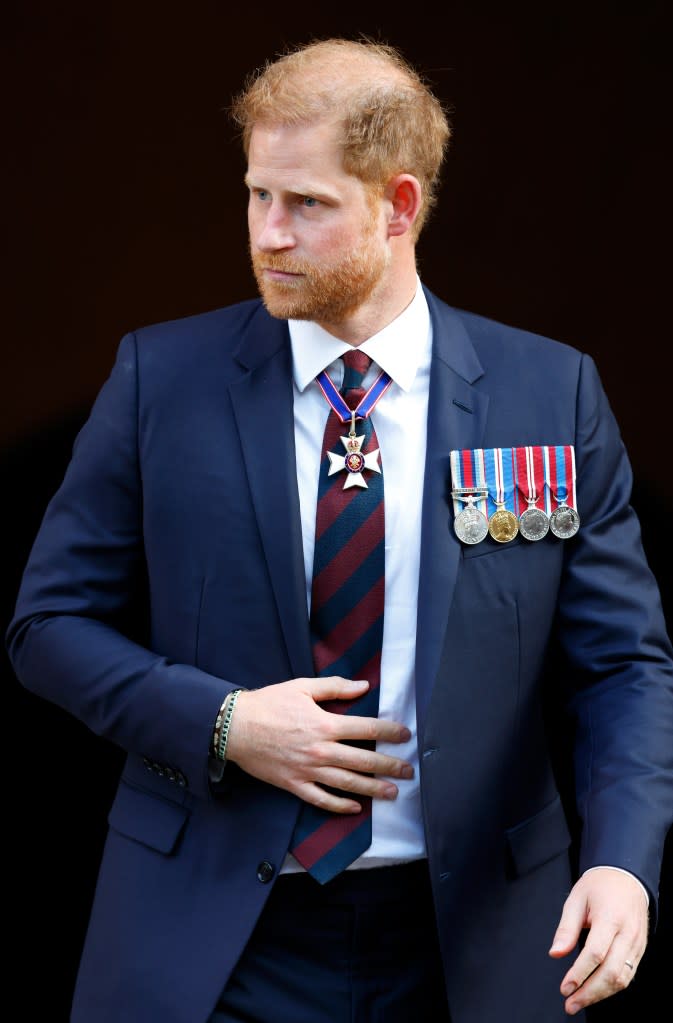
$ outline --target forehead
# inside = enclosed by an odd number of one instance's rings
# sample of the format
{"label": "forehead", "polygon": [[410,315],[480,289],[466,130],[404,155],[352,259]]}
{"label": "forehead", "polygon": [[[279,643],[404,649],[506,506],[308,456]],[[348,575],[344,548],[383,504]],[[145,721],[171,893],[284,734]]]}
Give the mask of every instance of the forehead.
{"label": "forehead", "polygon": [[272,176],[286,185],[293,179],[326,178],[336,183],[357,180],[343,169],[343,157],[339,134],[339,125],[332,121],[321,121],[316,123],[295,125],[277,125],[262,123],[255,125],[251,132],[248,155],[248,179],[255,185],[257,175]]}

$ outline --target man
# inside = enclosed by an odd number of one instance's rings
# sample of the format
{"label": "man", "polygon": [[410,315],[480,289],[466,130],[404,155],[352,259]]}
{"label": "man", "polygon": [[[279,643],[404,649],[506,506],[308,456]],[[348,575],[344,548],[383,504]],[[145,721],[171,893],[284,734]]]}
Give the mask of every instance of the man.
{"label": "man", "polygon": [[[7,640],[17,675],[26,686],[67,709],[128,752],[114,805],[74,1001],[72,1023],[330,1023],[427,1018],[463,1023],[552,1023],[624,988],[636,974],[654,913],[664,840],[673,816],[673,662],[657,591],[628,501],[632,474],[591,358],[563,345],[451,309],[419,284],[415,244],[432,204],[450,129],[440,105],[416,73],[390,47],[330,39],[297,50],[262,69],[234,105],[248,160],[250,252],[262,300],[144,329],[125,338],[32,550]],[[568,827],[547,707],[563,708],[573,746],[576,809],[582,822],[578,876],[573,885]],[[150,618],[146,637],[128,626],[139,600]]]}

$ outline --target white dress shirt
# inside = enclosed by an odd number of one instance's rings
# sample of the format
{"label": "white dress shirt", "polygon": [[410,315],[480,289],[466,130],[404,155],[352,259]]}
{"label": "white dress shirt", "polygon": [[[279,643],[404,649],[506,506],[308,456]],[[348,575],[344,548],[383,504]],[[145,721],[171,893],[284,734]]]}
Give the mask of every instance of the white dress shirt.
{"label": "white dress shirt", "polygon": [[[388,865],[426,856],[420,798],[415,699],[415,655],[421,524],[432,331],[429,310],[419,280],[413,301],[393,322],[359,346],[373,360],[363,385],[368,388],[382,368],[394,381],[374,409],[372,418],[379,444],[385,495],[385,605],[378,717],[406,724],[412,736],[405,744],[378,743],[377,750],[408,760],[416,770],[413,780],[394,779],[400,793],[395,801],[374,799],[372,813],[372,845],[349,869]],[[295,439],[308,607],[310,611],[316,509],[323,433],[330,408],[315,378],[325,368],[337,388],[341,385],[344,367],[339,357],[352,348],[313,322],[289,320],[293,358]],[[302,870],[292,855],[288,855],[282,871]]]}

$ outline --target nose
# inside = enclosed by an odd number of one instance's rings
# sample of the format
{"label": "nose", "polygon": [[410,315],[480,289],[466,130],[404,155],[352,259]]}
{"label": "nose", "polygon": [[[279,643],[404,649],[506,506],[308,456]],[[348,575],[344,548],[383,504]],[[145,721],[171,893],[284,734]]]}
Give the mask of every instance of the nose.
{"label": "nose", "polygon": [[250,234],[253,247],[262,252],[275,252],[290,249],[295,246],[295,239],[292,231],[289,213],[281,204],[272,201],[262,207],[250,212]]}

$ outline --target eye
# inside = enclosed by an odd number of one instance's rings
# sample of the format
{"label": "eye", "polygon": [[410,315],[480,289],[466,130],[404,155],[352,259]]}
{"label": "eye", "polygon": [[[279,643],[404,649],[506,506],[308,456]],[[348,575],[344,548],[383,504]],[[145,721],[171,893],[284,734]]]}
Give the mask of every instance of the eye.
{"label": "eye", "polygon": [[301,201],[302,205],[308,208],[316,207],[320,201],[310,196],[302,196]]}

